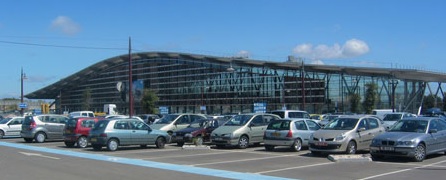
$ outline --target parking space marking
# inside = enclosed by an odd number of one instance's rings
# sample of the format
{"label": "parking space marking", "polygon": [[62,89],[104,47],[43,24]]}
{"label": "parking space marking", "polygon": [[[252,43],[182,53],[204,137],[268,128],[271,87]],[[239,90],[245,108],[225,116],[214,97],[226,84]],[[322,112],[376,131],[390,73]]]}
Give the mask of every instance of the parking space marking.
{"label": "parking space marking", "polygon": [[164,157],[157,157],[143,158],[140,159],[146,159],[148,160],[153,159],[173,158],[189,157],[200,156],[213,155],[220,154],[224,154],[235,153],[233,152],[216,152],[214,153],[203,153],[199,154],[183,155],[172,156]]}
{"label": "parking space marking", "polygon": [[386,173],[379,174],[379,175],[371,176],[364,178],[358,180],[366,180],[375,178],[389,175],[394,174],[400,173],[413,170],[427,167],[436,166],[438,164],[445,163],[446,161],[445,159],[444,161],[442,161],[438,162],[416,167],[404,169],[396,171],[394,171]]}
{"label": "parking space marking", "polygon": [[103,155],[92,154],[80,152],[76,152],[64,150],[55,149],[44,147],[38,147],[29,145],[10,143],[0,141],[0,146],[3,146],[21,149],[25,149],[29,151],[35,151],[56,154],[66,156],[76,157],[80,158],[96,160],[108,162],[113,162],[123,164],[145,167],[160,169],[185,173],[195,174],[207,176],[226,178],[235,179],[250,180],[254,179],[275,180],[291,180],[288,178],[278,177],[274,176],[270,176],[253,173],[247,173],[232,171],[214,169],[198,167],[157,162],[138,159],[134,159],[118,157]]}
{"label": "parking space marking", "polygon": [[300,166],[285,168],[273,170],[263,171],[259,172],[255,172],[253,173],[262,174],[274,172],[289,170],[294,169],[299,169],[303,168],[312,167],[326,165],[336,163],[334,162],[327,162],[328,163],[311,164],[313,165]]}
{"label": "parking space marking", "polygon": [[192,164],[189,165],[194,166],[202,166],[207,165],[220,164],[229,163],[240,162],[251,161],[267,159],[275,158],[279,157],[283,157],[296,156],[294,155],[278,155],[276,156],[269,157],[257,158],[245,159],[237,160],[227,161],[223,161],[208,163]]}

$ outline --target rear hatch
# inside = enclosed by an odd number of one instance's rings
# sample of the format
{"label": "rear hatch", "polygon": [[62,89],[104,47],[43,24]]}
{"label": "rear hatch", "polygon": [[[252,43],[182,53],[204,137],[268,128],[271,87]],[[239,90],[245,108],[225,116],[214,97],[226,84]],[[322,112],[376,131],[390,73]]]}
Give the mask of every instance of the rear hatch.
{"label": "rear hatch", "polygon": [[64,135],[69,135],[76,134],[76,132],[75,132],[77,127],[78,121],[78,119],[76,118],[70,118],[66,123],[64,130]]}
{"label": "rear hatch", "polygon": [[33,118],[33,116],[26,116],[22,124],[22,131],[25,132],[31,131],[32,129],[36,127],[36,124]]}

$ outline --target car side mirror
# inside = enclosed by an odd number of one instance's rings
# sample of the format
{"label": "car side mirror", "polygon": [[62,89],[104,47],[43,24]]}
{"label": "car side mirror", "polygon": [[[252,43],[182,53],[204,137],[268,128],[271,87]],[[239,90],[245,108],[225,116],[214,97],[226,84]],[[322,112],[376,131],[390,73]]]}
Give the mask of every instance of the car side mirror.
{"label": "car side mirror", "polygon": [[430,128],[429,133],[437,133],[439,131],[436,129],[431,129]]}
{"label": "car side mirror", "polygon": [[361,128],[360,128],[356,131],[361,132],[367,130],[363,127]]}

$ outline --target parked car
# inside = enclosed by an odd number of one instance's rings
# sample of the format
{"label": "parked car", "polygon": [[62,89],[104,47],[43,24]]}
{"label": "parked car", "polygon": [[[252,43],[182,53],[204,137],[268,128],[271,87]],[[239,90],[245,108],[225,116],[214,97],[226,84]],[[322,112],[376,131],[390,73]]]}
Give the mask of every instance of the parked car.
{"label": "parked car", "polygon": [[186,143],[193,143],[196,145],[202,145],[204,141],[205,142],[210,142],[210,135],[212,131],[227,121],[223,118],[213,119],[215,118],[211,118],[207,119],[199,119],[189,124],[187,128],[176,131],[173,133],[172,138],[176,141],[178,146],[182,146]]}
{"label": "parked car", "polygon": [[137,116],[140,117],[145,123],[150,125],[150,124],[154,123],[155,119],[156,120],[161,118],[157,115],[155,114],[142,114]]}
{"label": "parked car", "polygon": [[113,151],[117,150],[119,146],[134,145],[140,145],[141,147],[145,147],[148,145],[156,145],[157,148],[164,148],[166,143],[170,142],[170,136],[164,131],[157,130],[150,128],[151,127],[139,119],[133,118],[113,118],[111,119],[106,119],[98,121],[91,130],[88,139],[90,143],[94,150],[101,150],[103,146],[106,146],[109,151]]}
{"label": "parked car", "polygon": [[370,154],[374,160],[378,159],[384,156],[410,157],[415,161],[420,162],[424,160],[427,155],[442,152],[446,152],[446,121],[437,117],[419,117],[417,118],[410,118],[399,120],[389,131],[374,138],[370,146]]}
{"label": "parked car", "polygon": [[88,143],[88,136],[91,129],[98,120],[99,122],[99,118],[95,117],[75,117],[68,119],[68,120],[65,126],[63,135],[64,137],[64,142],[67,147],[74,147],[75,144],[78,147],[83,148],[87,147]]}
{"label": "parked car", "polygon": [[385,114],[383,119],[382,119],[384,123],[384,126],[388,129],[395,123],[399,120],[406,118],[417,117],[415,114],[403,112],[392,112],[394,113],[389,113]]}
{"label": "parked car", "polygon": [[259,144],[263,142],[263,135],[268,125],[272,121],[278,120],[282,119],[278,116],[273,114],[259,113],[251,113],[249,114],[245,114],[237,115],[233,117],[224,124],[216,129],[211,133],[211,142],[218,147],[223,147],[227,145],[233,146],[236,145],[237,147],[242,149],[246,148],[251,144]]}
{"label": "parked car", "polygon": [[308,112],[299,110],[275,110],[270,113],[273,114],[277,115],[282,118],[288,119],[289,118],[304,118],[308,119],[310,118],[310,114]]}
{"label": "parked car", "polygon": [[6,136],[15,137],[20,137],[21,125],[24,119],[24,117],[8,117],[10,118],[5,118],[1,120],[0,121],[0,139]]}
{"label": "parked car", "polygon": [[281,119],[283,120],[278,120],[270,122],[265,132],[263,137],[264,141],[265,150],[270,151],[274,150],[275,146],[288,146],[292,150],[297,152],[301,150],[303,146],[308,147],[309,138],[313,132],[321,128],[317,122],[313,120],[309,119]]}
{"label": "parked car", "polygon": [[95,117],[95,116],[93,111],[73,111],[75,112],[70,112],[69,115],[71,117],[81,117],[79,116],[86,117]]}
{"label": "parked car", "polygon": [[201,119],[206,119],[208,118],[204,115],[200,114],[194,114],[185,113],[181,114],[169,114],[165,115],[160,119],[158,121],[151,125],[151,128],[160,130],[165,131],[171,134],[175,131],[180,130],[185,128],[191,123],[194,121]]}
{"label": "parked car", "polygon": [[20,134],[22,138],[24,138],[25,142],[33,142],[34,139],[35,142],[42,143],[47,140],[63,140],[63,131],[66,123],[68,119],[68,117],[62,115],[50,114],[41,114],[43,115],[25,116],[23,124],[22,122],[21,130]]}
{"label": "parked car", "polygon": [[370,116],[347,115],[336,118],[324,126],[325,127],[314,132],[310,139],[309,143],[310,147],[309,146],[310,151],[314,154],[327,153],[340,153],[355,154],[359,150],[368,150],[373,137],[386,132],[384,127],[378,118]]}

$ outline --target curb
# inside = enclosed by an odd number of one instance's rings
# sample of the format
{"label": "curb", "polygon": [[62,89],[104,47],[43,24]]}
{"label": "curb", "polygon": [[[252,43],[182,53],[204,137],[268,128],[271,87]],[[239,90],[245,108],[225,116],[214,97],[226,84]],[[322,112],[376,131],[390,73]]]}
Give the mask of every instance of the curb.
{"label": "curb", "polygon": [[183,145],[182,148],[184,150],[206,150],[211,149],[210,146],[200,145]]}
{"label": "curb", "polygon": [[332,161],[335,162],[345,162],[349,161],[349,162],[353,161],[357,162],[364,161],[372,161],[370,155],[366,154],[359,154],[357,155],[354,154],[350,155],[329,155],[327,158]]}

